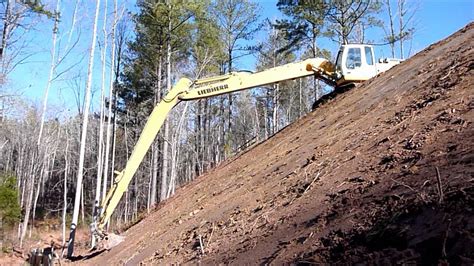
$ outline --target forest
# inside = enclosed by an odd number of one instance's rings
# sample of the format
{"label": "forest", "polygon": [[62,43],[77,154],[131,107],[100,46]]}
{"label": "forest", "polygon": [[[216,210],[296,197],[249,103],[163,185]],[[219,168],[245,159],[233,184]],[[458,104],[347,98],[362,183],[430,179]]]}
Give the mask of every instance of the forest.
{"label": "forest", "polygon": [[[28,239],[34,239],[36,229],[47,223],[55,230],[62,231],[62,242],[66,243],[68,236],[67,228],[88,227],[98,206],[114,181],[115,172],[123,169],[151,111],[180,77],[187,77],[192,80],[220,75],[240,70],[243,61],[255,63],[249,67],[257,71],[309,58],[320,57],[334,60],[336,51],[324,47],[321,42],[338,45],[350,43],[372,43],[386,46],[392,57],[406,58],[412,54],[410,44],[416,34],[416,2],[403,0],[326,0],[304,1],[280,0],[272,3],[253,0],[197,0],[193,1],[171,0],[139,0],[134,3],[119,0],[71,1],[51,0],[5,0],[0,3],[2,33],[0,53],[0,204],[1,235],[12,231],[11,241],[21,246]],[[109,223],[111,228],[123,227],[135,222],[161,202],[173,196],[177,189],[231,157],[268,138],[297,119],[310,112],[313,103],[331,89],[313,78],[304,78],[232,94],[182,103],[170,114]],[[34,86],[42,96],[40,104],[15,91],[13,75],[18,79],[18,68],[34,69],[35,47],[39,42],[47,43],[48,50],[39,67],[47,70],[48,75],[41,78]],[[264,16],[266,5],[275,5],[279,13],[277,19]],[[59,87],[66,92],[61,107],[51,89]],[[31,69],[31,75],[22,71],[22,79],[34,83],[36,78]]]}

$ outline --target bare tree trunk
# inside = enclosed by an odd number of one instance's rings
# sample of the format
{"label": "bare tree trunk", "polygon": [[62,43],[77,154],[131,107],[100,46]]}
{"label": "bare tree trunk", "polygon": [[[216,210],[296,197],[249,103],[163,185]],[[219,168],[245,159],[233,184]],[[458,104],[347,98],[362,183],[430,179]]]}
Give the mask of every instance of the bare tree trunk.
{"label": "bare tree trunk", "polygon": [[[116,25],[118,20],[117,7],[117,0],[114,0],[114,19],[112,27],[112,36],[111,40],[112,44],[111,63],[110,73],[109,88],[109,106],[108,110],[107,133],[106,138],[105,161],[104,173],[103,196],[103,200],[105,199],[107,191],[107,182],[109,166],[109,160],[111,140],[112,118],[112,99],[114,83],[115,77],[114,78],[115,70],[114,66],[115,62],[115,52],[116,48],[115,41]],[[112,167],[110,175],[111,184],[113,182],[114,174],[114,170]]]}
{"label": "bare tree trunk", "polygon": [[36,171],[34,160],[35,155],[32,155],[32,160],[30,163],[30,170],[28,173],[28,179],[26,183],[26,193],[28,194],[25,207],[25,212],[23,224],[21,232],[20,241],[20,247],[22,247],[23,241],[26,235],[27,230],[29,221],[29,217],[31,212],[31,208],[33,199],[34,186],[35,182],[35,178],[34,178]]}
{"label": "bare tree trunk", "polygon": [[[78,7],[80,3],[81,0],[76,0],[74,5],[74,9],[72,19],[71,26],[71,30],[69,31],[67,44],[68,44],[69,47],[70,42],[71,44],[71,39],[74,31],[77,20],[77,15]],[[66,49],[64,50],[69,50],[67,49]]]}
{"label": "bare tree trunk", "polygon": [[[148,180],[147,199],[147,203],[146,205],[147,209],[147,213],[151,212],[150,211],[151,205],[151,191],[153,175],[153,169],[154,153],[155,145],[152,145],[151,147],[153,156],[151,156],[150,165],[151,165],[149,174],[150,178]],[[156,198],[156,193],[155,196]]]}
{"label": "bare tree trunk", "polygon": [[255,135],[257,138],[257,142],[260,142],[260,116],[258,114],[258,99],[255,103],[255,119],[257,128],[255,130]]}
{"label": "bare tree trunk", "polygon": [[128,208],[129,202],[129,196],[128,189],[125,193],[125,202],[124,219],[124,223],[127,224],[128,222],[128,214],[129,210],[128,212],[129,206]]}
{"label": "bare tree trunk", "polygon": [[12,0],[7,0],[6,2],[5,13],[3,21],[2,44],[1,42],[0,53],[0,61],[3,61],[3,58],[7,47],[7,43],[8,37],[10,34],[10,27],[11,12],[12,6],[15,2]]}
{"label": "bare tree trunk", "polygon": [[405,1],[403,0],[398,0],[398,4],[399,20],[399,35],[400,41],[400,58],[403,59],[404,57],[403,43],[404,39],[404,33],[403,28],[404,30],[403,19],[404,15],[406,11],[404,5],[405,5]]}
{"label": "bare tree trunk", "polygon": [[41,186],[42,181],[44,178],[45,172],[47,171],[46,168],[48,167],[45,161],[47,161],[47,157],[45,157],[43,162],[42,164],[42,168],[40,172],[40,175],[37,186],[36,187],[36,191],[33,202],[32,213],[31,224],[29,232],[29,238],[31,238],[32,228],[34,227],[35,217],[37,202],[39,197]]}
{"label": "bare tree trunk", "polygon": [[279,91],[279,84],[275,84],[274,87],[273,96],[272,117],[272,135],[276,133],[278,130],[278,119],[279,121],[278,115],[279,101],[278,97]]}
{"label": "bare tree trunk", "polygon": [[389,17],[390,28],[389,43],[391,49],[391,53],[393,58],[395,57],[395,35],[394,22],[393,13],[392,15],[390,0],[386,0],[386,4]]}
{"label": "bare tree trunk", "polygon": [[[271,128],[272,134],[271,132],[272,136],[277,131],[278,115],[278,98],[279,88],[279,84],[275,84],[273,85],[272,110],[272,130]],[[276,67],[277,63],[276,61],[277,59],[277,52],[275,48],[273,51],[273,67]]]}
{"label": "bare tree trunk", "polygon": [[[205,148],[206,154],[206,162],[204,166],[203,167],[203,171],[207,171],[207,170],[210,166],[212,163],[212,149],[210,143],[211,137],[210,128],[211,122],[210,105],[211,99],[205,99],[205,119],[204,124],[205,126],[203,134],[204,134],[203,140],[203,144]],[[217,134],[219,134],[218,131]]]}
{"label": "bare tree trunk", "polygon": [[164,143],[163,141],[162,155],[161,184],[160,197],[160,201],[167,199],[168,179],[169,175],[168,175],[169,151],[169,120],[164,123],[163,135]]}
{"label": "bare tree trunk", "polygon": [[106,63],[107,50],[108,38],[108,33],[106,28],[107,22],[107,0],[105,0],[104,6],[103,21],[103,26],[102,30],[103,36],[103,47],[101,50],[102,75],[101,81],[100,108],[99,135],[99,140],[97,164],[97,175],[96,198],[97,202],[100,198],[100,194],[101,188],[100,190],[101,183],[103,163],[102,152],[103,143],[104,121],[105,113],[104,115],[105,103],[104,105],[105,99],[105,90],[106,84],[105,86],[107,64]]}
{"label": "bare tree trunk", "polygon": [[300,79],[298,80],[299,88],[299,95],[298,93],[299,101],[299,110],[298,108],[299,113],[299,117],[301,117],[303,113],[303,108],[302,110],[303,104],[303,92],[302,79]]}
{"label": "bare tree trunk", "polygon": [[[111,152],[112,156],[111,163],[111,169],[115,169],[115,160],[116,140],[116,136],[117,116],[117,108],[115,108],[113,114],[113,118],[112,137],[112,148]],[[114,106],[117,106],[117,101],[118,93],[119,92],[115,91],[114,100]],[[113,170],[111,174],[111,180],[113,177]],[[105,190],[104,193],[106,193]]]}
{"label": "bare tree trunk", "polygon": [[85,103],[82,128],[80,151],[79,163],[77,177],[77,182],[75,199],[74,206],[73,216],[72,220],[68,246],[68,252],[67,256],[72,257],[74,249],[74,245],[75,233],[78,220],[80,203],[81,198],[84,162],[88,120],[91,98],[92,74],[94,62],[94,55],[96,43],[97,29],[97,25],[99,14],[100,0],[97,0],[93,27],[93,31],[90,52],[87,83],[86,86]]}
{"label": "bare tree trunk", "polygon": [[157,184],[158,176],[158,167],[159,159],[158,161],[159,153],[159,144],[157,140],[155,140],[155,142],[152,146],[152,168],[150,186],[150,190],[149,207],[152,208],[156,203]]}
{"label": "bare tree trunk", "polygon": [[[228,156],[232,155],[230,153],[232,150],[232,144],[233,135],[232,137],[233,130],[232,132],[233,127],[232,118],[233,94],[231,93],[230,93],[229,93],[227,97],[228,97],[228,105],[227,107],[228,111],[227,132],[225,130],[223,131],[227,133],[223,138],[224,143],[224,147],[228,146],[228,149],[224,150],[224,161]],[[232,54],[232,49],[229,48],[228,55],[228,73],[232,73],[232,65],[233,61]]]}
{"label": "bare tree trunk", "polygon": [[176,182],[177,174],[177,165],[179,149],[179,139],[181,134],[182,136],[182,130],[184,122],[186,115],[187,109],[189,102],[186,102],[185,106],[177,126],[172,142],[172,146],[171,153],[172,151],[171,162],[171,166],[170,183],[168,188],[167,197],[169,197],[173,194],[174,194]]}
{"label": "bare tree trunk", "polygon": [[63,247],[66,242],[66,224],[67,204],[67,179],[69,172],[69,160],[68,156],[69,142],[69,134],[67,129],[67,127],[65,131],[66,139],[65,152],[64,156],[65,162],[64,174],[64,178],[63,187],[64,185],[63,192],[63,204],[62,223],[62,243]]}
{"label": "bare tree trunk", "polygon": [[[26,175],[22,169],[21,173],[19,170],[18,173],[18,174],[21,180],[19,182],[22,189],[21,189],[20,208],[23,208],[25,203],[25,194],[27,179],[23,177],[27,177],[27,173]],[[24,155],[23,157],[24,152],[21,148],[20,151],[19,165],[23,165]]]}
{"label": "bare tree trunk", "polygon": [[52,32],[52,37],[51,58],[51,62],[49,75],[46,87],[44,92],[42,109],[41,113],[41,117],[39,133],[38,137],[37,146],[39,146],[41,142],[42,134],[43,130],[46,111],[50,87],[53,81],[53,78],[57,62],[56,61],[56,47],[58,28],[59,20],[60,4],[60,0],[57,0],[56,7],[55,20]]}
{"label": "bare tree trunk", "polygon": [[84,191],[85,190],[81,189],[80,205],[81,217],[81,222],[84,223],[85,223],[85,217],[84,208],[85,210],[84,205],[85,207],[84,202]]}
{"label": "bare tree trunk", "polygon": [[[128,161],[129,157],[128,137],[128,127],[127,122],[125,122],[124,127],[124,136],[126,160]],[[125,193],[126,198],[125,201],[125,223],[129,222],[128,221],[129,205],[129,191],[128,189]],[[126,113],[126,121],[130,121],[129,110],[127,110]]]}
{"label": "bare tree trunk", "polygon": [[[163,135],[164,141],[162,151],[162,177],[160,196],[160,200],[164,200],[167,198],[168,178],[168,171],[169,153],[168,149],[169,149],[168,143],[169,139],[169,119],[164,121]],[[168,27],[167,46],[166,59],[167,91],[171,91],[171,33],[172,27],[170,14],[168,20]],[[169,9],[171,4],[168,3]]]}
{"label": "bare tree trunk", "polygon": [[202,105],[203,101],[199,100],[198,100],[196,104],[196,110],[197,108],[195,119],[195,141],[194,145],[195,145],[196,156],[196,160],[193,160],[194,163],[193,168],[196,175],[197,176],[199,176],[202,171],[203,160],[204,150],[202,138],[203,136],[203,129],[202,120],[203,114]]}
{"label": "bare tree trunk", "polygon": [[222,159],[225,159],[225,152],[226,144],[225,140],[226,136],[225,121],[226,123],[225,114],[225,96],[220,96],[220,110],[218,116],[218,118],[219,116],[221,121],[218,126],[218,130],[217,145],[218,145],[216,149],[215,158],[212,160],[217,163]]}
{"label": "bare tree trunk", "polygon": [[[156,139],[152,148],[153,152],[152,155],[153,159],[152,166],[152,175],[151,188],[150,203],[150,207],[154,207],[152,206],[156,204],[157,180],[158,178],[158,168],[159,160],[158,162],[159,152],[159,143]],[[159,58],[157,74],[157,84],[155,90],[155,105],[159,103],[161,90],[162,74],[162,57],[160,54]]]}
{"label": "bare tree trunk", "polygon": [[134,213],[133,220],[136,220],[138,216],[138,198],[139,200],[138,193],[138,177],[136,177],[134,181]]}
{"label": "bare tree trunk", "polygon": [[[117,37],[117,44],[114,40],[113,48],[116,47],[117,53],[116,63],[114,64],[115,68],[115,74],[114,72],[115,82],[113,85],[118,84],[119,80],[120,68],[123,50],[123,47],[126,43],[126,27],[119,27],[118,29],[117,36],[115,31],[118,23],[119,19],[116,19],[114,26],[114,31],[113,38]],[[113,180],[114,176],[115,163],[116,141],[117,116],[117,111],[118,91],[113,89],[114,94],[113,99],[113,105],[111,100],[110,102],[113,108],[113,114],[112,137],[112,151],[110,151],[112,156],[111,161],[111,165],[110,169],[112,169],[110,176],[110,179]],[[117,6],[115,0],[114,1],[114,5]],[[112,95],[109,96],[112,97]]]}
{"label": "bare tree trunk", "polygon": [[267,139],[269,136],[269,125],[268,104],[268,100],[262,105],[264,105],[262,109],[263,110],[264,124],[264,139]]}
{"label": "bare tree trunk", "polygon": [[[107,53],[108,35],[106,27],[107,25],[107,0],[104,0],[103,21],[103,26],[102,30],[103,36],[103,47],[101,52],[102,74],[101,80],[102,82],[101,86],[100,101],[100,108],[99,131],[98,151],[97,160],[97,169],[96,182],[95,199],[93,203],[93,223],[97,222],[99,214],[99,204],[101,197],[101,191],[103,168],[104,164],[103,159],[103,153],[104,145],[103,141],[104,129],[104,114],[105,94],[106,66],[107,68],[106,59]],[[91,236],[91,246],[95,247],[96,237]],[[105,174],[105,180],[107,177]],[[104,195],[106,192],[104,189]]]}

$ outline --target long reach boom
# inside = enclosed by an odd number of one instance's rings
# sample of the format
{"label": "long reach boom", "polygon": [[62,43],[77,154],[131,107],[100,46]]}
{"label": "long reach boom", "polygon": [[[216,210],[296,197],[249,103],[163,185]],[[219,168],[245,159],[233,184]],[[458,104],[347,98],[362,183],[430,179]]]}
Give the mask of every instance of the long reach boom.
{"label": "long reach boom", "polygon": [[123,171],[119,172],[99,209],[100,216],[98,220],[92,224],[92,229],[94,237],[109,240],[108,234],[104,231],[105,226],[113,213],[142,161],[154,140],[170,111],[181,101],[188,101],[220,95],[253,88],[278,82],[288,80],[314,75],[331,85],[335,84],[335,68],[333,64],[326,59],[318,58],[304,60],[300,62],[292,63],[255,73],[243,72],[237,72],[215,77],[200,79],[193,81],[187,78],[181,78],[162,100],[156,105],[148,119],[129,159]]}
{"label": "long reach boom", "polygon": [[193,81],[187,78],[181,78],[161,101],[152,111],[128,161],[124,170],[118,173],[106,197],[96,212],[92,226],[93,238],[93,247],[97,240],[106,240],[105,247],[109,248],[116,244],[120,241],[120,237],[105,233],[105,227],[146,154],[170,111],[181,101],[195,100],[262,86],[282,81],[312,76],[334,87],[336,93],[343,88],[357,82],[365,81],[383,72],[400,63],[401,59],[380,59],[376,63],[374,50],[371,45],[361,44],[350,44],[341,46],[335,64],[323,58],[314,58],[273,68],[256,73],[244,72],[233,72],[225,75],[195,80]]}

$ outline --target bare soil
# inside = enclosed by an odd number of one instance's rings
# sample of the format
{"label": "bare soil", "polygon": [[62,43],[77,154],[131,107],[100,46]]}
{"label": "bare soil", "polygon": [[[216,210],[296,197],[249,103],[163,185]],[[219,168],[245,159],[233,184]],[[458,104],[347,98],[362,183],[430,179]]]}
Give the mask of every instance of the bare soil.
{"label": "bare soil", "polygon": [[107,265],[118,264],[167,264],[196,263],[211,264],[352,263],[385,264],[413,263],[432,264],[447,263],[472,265],[474,261],[474,86],[474,24],[471,23],[450,37],[431,46],[387,72],[360,85],[320,106],[314,111],[248,151],[227,161],[178,191],[174,197],[158,206],[154,212],[123,234],[127,238],[122,244],[91,259],[80,261],[85,264]]}

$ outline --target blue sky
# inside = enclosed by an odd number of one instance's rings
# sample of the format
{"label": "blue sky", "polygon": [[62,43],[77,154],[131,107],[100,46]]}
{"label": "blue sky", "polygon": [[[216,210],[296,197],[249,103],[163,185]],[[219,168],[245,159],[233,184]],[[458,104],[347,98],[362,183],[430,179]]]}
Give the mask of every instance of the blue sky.
{"label": "blue sky", "polygon": [[[463,27],[470,22],[474,21],[474,0],[408,0],[408,5],[416,7],[416,14],[414,18],[416,25],[416,30],[412,45],[412,55],[417,52],[438,41],[445,38]],[[281,18],[281,14],[276,7],[276,1],[266,0],[257,1],[262,7],[262,16],[270,18]],[[382,29],[375,29],[369,33],[368,39],[372,40],[375,43],[380,43],[383,33]],[[321,47],[329,49],[334,53],[338,49],[337,44],[328,40],[323,39],[319,41]],[[380,57],[387,57],[391,55],[388,45],[381,47],[377,47],[376,51]],[[383,10],[380,15],[383,20],[387,21],[388,19]],[[392,8],[396,6],[396,1],[390,0],[392,3]]]}
{"label": "blue sky", "polygon": [[[474,20],[474,0],[430,0],[420,1],[410,0],[409,4],[418,6],[415,17],[416,31],[412,43],[407,45],[407,50],[410,45],[412,54],[420,51],[429,45],[448,36]],[[52,85],[49,98],[50,107],[50,116],[55,116],[56,112],[51,110],[68,109],[72,112],[76,111],[76,104],[71,87],[74,82],[79,83],[84,90],[88,57],[88,48],[91,36],[91,26],[94,13],[94,1],[86,0],[87,5],[82,7],[79,12],[78,28],[73,35],[73,40],[80,38],[74,52],[69,55],[59,70],[72,67],[72,71],[62,77]],[[42,18],[35,30],[26,36],[31,40],[29,49],[34,55],[29,59],[29,63],[18,66],[9,76],[9,90],[21,95],[38,106],[41,102],[49,71],[50,61],[51,32],[52,22]],[[62,40],[61,44],[64,49],[67,29],[70,25],[74,0],[63,0],[62,17],[60,33]],[[277,19],[282,17],[276,6],[277,1],[263,0],[258,2],[261,7],[261,18]],[[98,90],[101,84],[100,49],[96,49],[93,87],[95,91],[93,104],[97,107],[99,94]],[[248,56],[240,59],[237,66],[243,69],[255,69],[255,56]],[[368,38],[375,42],[381,42],[384,31],[377,29],[370,31]],[[330,50],[334,53],[337,49],[337,44],[328,40],[323,39],[318,42],[320,46]],[[391,55],[388,46],[376,46],[377,57],[386,57]],[[133,1],[119,1],[130,9],[134,5]],[[265,36],[262,33],[256,36],[255,41],[264,41]],[[73,77],[79,74],[83,76],[81,80],[74,81]]]}

